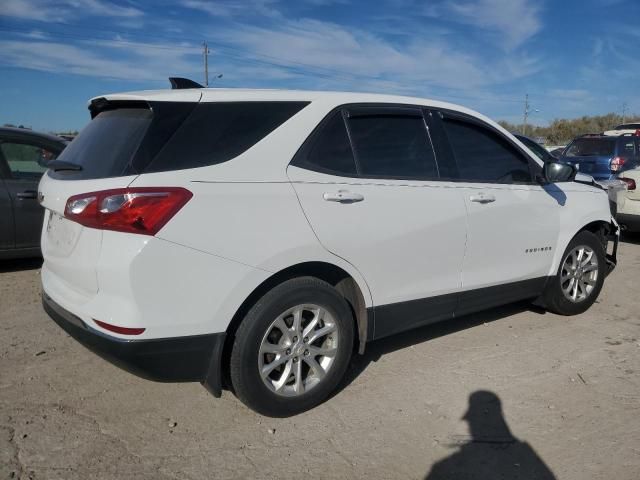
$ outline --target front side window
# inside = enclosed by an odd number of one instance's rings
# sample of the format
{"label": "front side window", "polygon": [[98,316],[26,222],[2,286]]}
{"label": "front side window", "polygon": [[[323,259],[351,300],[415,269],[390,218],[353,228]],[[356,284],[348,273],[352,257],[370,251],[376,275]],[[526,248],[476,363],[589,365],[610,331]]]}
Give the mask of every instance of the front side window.
{"label": "front side window", "polygon": [[410,178],[426,179],[438,177],[438,169],[429,137],[423,118],[418,116],[388,115],[368,115],[349,118],[348,123],[351,138],[361,176],[367,177]]}
{"label": "front side window", "polygon": [[531,175],[528,162],[525,157],[521,154],[503,138],[496,133],[479,125],[462,120],[446,118],[442,121],[457,165],[459,179],[466,181],[473,181],[499,183],[526,183],[531,182]]}
{"label": "front side window", "polygon": [[2,142],[0,146],[3,155],[7,162],[12,177],[18,179],[25,178],[29,179],[38,178],[48,169],[43,165],[57,157],[57,154],[45,148],[38,146],[29,144],[8,142]]}

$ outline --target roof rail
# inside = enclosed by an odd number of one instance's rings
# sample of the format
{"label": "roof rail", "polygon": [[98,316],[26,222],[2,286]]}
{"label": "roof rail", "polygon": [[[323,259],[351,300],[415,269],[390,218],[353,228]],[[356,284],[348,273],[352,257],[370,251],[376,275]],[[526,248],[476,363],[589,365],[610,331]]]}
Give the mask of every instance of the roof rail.
{"label": "roof rail", "polygon": [[205,88],[200,84],[190,79],[179,77],[169,77],[169,79],[172,89],[182,89]]}

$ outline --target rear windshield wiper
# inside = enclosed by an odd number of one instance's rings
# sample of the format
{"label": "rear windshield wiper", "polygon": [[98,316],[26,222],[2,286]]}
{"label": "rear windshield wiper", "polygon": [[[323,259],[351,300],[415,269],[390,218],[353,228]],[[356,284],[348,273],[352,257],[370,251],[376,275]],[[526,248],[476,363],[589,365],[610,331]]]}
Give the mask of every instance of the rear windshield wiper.
{"label": "rear windshield wiper", "polygon": [[51,169],[55,171],[82,171],[82,166],[77,164],[65,161],[59,160],[54,160],[47,163],[46,166]]}

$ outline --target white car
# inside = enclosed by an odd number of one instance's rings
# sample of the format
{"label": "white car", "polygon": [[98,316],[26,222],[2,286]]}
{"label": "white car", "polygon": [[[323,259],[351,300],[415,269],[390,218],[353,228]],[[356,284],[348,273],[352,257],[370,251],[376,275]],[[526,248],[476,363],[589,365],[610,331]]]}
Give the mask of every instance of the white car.
{"label": "white car", "polygon": [[138,375],[158,381],[199,381],[217,397],[226,386],[251,408],[266,415],[282,416],[304,411],[326,399],[344,375],[353,351],[363,352],[367,342],[402,331],[515,301],[534,299],[556,313],[569,315],[584,312],[595,300],[616,257],[607,253],[607,243],[617,244],[617,226],[611,217],[606,192],[566,164],[542,162],[498,124],[466,108],[421,98],[351,93],[194,88],[105,95],[90,101],[91,120],[39,183],[39,198],[46,211],[42,240],[43,307],[66,332],[101,356]]}
{"label": "white car", "polygon": [[640,167],[622,172],[617,178],[622,182],[625,188],[617,189],[615,193],[616,197],[615,201],[616,205],[616,218],[622,229],[635,233],[640,232],[640,190],[637,188],[640,183]]}

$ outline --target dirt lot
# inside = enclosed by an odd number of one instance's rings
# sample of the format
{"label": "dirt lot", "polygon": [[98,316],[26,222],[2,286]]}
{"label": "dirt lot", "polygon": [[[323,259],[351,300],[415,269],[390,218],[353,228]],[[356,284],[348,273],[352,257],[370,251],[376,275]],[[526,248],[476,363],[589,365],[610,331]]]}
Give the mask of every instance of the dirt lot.
{"label": "dirt lot", "polygon": [[608,278],[598,303],[586,314],[566,319],[518,304],[427,328],[369,345],[366,356],[355,359],[343,388],[329,401],[309,413],[288,419],[265,419],[248,410],[227,392],[217,401],[197,384],[158,384],[133,377],[88,352],[54,324],[41,310],[38,262],[3,262],[0,270],[0,478],[120,479],[227,478],[451,478],[640,479],[640,322],[637,279],[640,272],[640,238],[621,243],[619,268]]}

